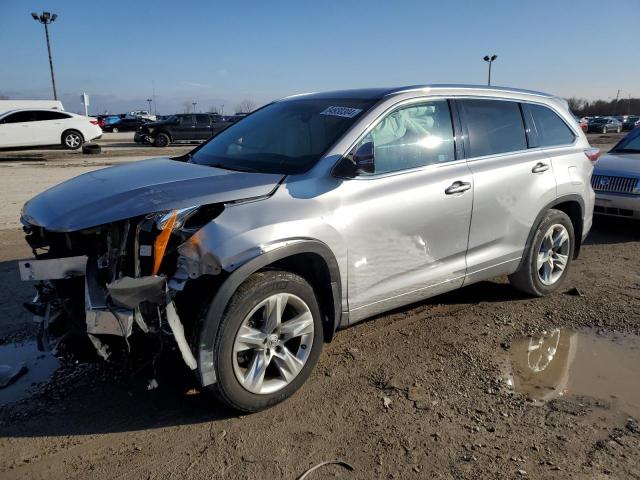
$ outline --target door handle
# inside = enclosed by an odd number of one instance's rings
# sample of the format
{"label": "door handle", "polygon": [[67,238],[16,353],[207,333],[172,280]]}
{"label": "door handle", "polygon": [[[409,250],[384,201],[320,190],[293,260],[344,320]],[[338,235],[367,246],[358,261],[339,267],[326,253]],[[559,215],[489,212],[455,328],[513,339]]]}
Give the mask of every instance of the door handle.
{"label": "door handle", "polygon": [[541,173],[546,171],[550,168],[549,165],[541,162],[538,162],[532,169],[532,173]]}
{"label": "door handle", "polygon": [[463,193],[471,188],[471,183],[459,181],[456,181],[450,186],[445,190],[445,194],[450,195],[459,193]]}

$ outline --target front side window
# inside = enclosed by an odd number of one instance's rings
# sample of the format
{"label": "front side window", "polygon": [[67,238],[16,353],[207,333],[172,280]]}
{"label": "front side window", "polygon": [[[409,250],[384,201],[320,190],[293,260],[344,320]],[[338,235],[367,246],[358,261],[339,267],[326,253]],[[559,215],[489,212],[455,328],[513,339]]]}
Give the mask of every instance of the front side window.
{"label": "front side window", "polygon": [[374,149],[375,174],[387,173],[452,161],[455,159],[454,137],[450,112],[447,100],[437,100],[401,108],[385,116],[357,145],[356,149],[364,143],[372,142]]}
{"label": "front side window", "polygon": [[193,116],[190,115],[180,116],[180,123],[183,125],[191,125],[194,123],[193,120]]}
{"label": "front side window", "polygon": [[527,146],[524,124],[518,103],[509,101],[476,99],[467,99],[459,102],[463,111],[468,133],[470,151],[468,157],[477,157],[525,150]]}
{"label": "front side window", "polygon": [[196,115],[196,123],[199,125],[209,125],[210,123],[210,117],[207,115]]}
{"label": "front side window", "polygon": [[35,111],[20,111],[7,116],[4,118],[3,123],[18,123],[34,121],[35,119]]}
{"label": "front side window", "polygon": [[292,174],[305,172],[315,164],[322,156],[376,101],[368,99],[326,98],[303,98],[283,101],[273,103],[241,119],[209,141],[192,155],[191,162],[223,168],[273,173]]}
{"label": "front side window", "polygon": [[540,105],[532,104],[528,104],[527,107],[530,111],[533,118],[538,135],[538,142],[540,147],[545,147],[572,144],[575,138],[575,134],[557,114],[547,107]]}

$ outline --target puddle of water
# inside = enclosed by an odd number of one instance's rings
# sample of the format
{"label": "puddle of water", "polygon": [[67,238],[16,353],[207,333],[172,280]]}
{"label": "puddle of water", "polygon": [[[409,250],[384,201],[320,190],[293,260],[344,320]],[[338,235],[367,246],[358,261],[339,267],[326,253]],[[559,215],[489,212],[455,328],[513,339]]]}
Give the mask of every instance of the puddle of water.
{"label": "puddle of water", "polygon": [[640,336],[603,336],[590,332],[579,332],[563,329],[555,329],[538,337],[524,338],[513,341],[510,350],[510,373],[506,381],[517,391],[522,392],[537,400],[548,400],[561,396],[587,396],[606,401],[614,408],[636,418],[640,418]]}
{"label": "puddle of water", "polygon": [[42,352],[38,351],[36,341],[30,342],[0,345],[0,365],[9,365],[13,367],[23,362],[28,369],[27,373],[18,378],[15,382],[6,387],[0,389],[0,407],[17,401],[27,397],[31,394],[31,388],[34,384],[48,381],[59,366],[59,360],[49,352]]}

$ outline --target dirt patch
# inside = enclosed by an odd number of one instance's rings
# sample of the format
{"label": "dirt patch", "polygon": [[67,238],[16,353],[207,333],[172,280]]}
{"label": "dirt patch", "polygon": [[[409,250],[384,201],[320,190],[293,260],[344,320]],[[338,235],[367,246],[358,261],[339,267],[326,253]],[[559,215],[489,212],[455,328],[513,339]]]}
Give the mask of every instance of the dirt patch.
{"label": "dirt patch", "polygon": [[[640,478],[640,429],[636,419],[611,399],[602,399],[586,391],[574,396],[560,396],[542,403],[510,388],[504,380],[504,359],[520,338],[559,328],[581,331],[585,327],[599,334],[640,335],[640,231],[635,223],[596,218],[594,230],[560,293],[541,299],[526,298],[508,286],[505,279],[483,282],[377,318],[341,332],[326,348],[311,379],[293,398],[265,412],[239,417],[202,392],[162,385],[150,392],[133,376],[123,374],[115,365],[69,366],[57,373],[47,389],[18,404],[0,408],[0,476],[4,478],[293,478],[322,461],[342,459],[354,467],[353,473],[331,464],[312,474],[311,479],[337,475],[343,478]],[[1,294],[4,313],[19,331],[28,319],[10,293],[16,291],[17,277],[6,276]],[[18,230],[2,238],[11,247],[2,249],[3,261],[22,256]]]}

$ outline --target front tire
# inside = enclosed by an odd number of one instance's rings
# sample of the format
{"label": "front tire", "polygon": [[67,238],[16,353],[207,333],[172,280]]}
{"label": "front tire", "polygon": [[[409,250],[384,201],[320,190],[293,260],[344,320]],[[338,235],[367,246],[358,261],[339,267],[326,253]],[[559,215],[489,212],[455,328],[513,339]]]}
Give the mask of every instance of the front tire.
{"label": "front tire", "polygon": [[568,272],[573,257],[575,246],[575,235],[573,225],[570,218],[562,211],[551,209],[545,215],[535,232],[532,243],[525,255],[524,261],[519,271],[509,276],[510,283],[517,289],[534,296],[540,297],[555,292],[560,287]]}
{"label": "front tire", "polygon": [[83,135],[79,131],[75,130],[68,130],[63,133],[62,138],[62,146],[67,149],[73,150],[77,150],[83,145],[84,141]]}
{"label": "front tire", "polygon": [[239,411],[252,412],[261,410],[283,401],[300,388],[310,375],[321,353],[323,338],[322,324],[319,306],[313,289],[302,277],[286,271],[264,271],[253,274],[240,286],[231,299],[221,320],[214,344],[214,354],[217,382],[207,388],[226,404]]}
{"label": "front tire", "polygon": [[112,133],[119,133],[119,129],[118,127],[114,127],[113,129],[112,127]]}
{"label": "front tire", "polygon": [[168,135],[164,133],[160,133],[155,136],[153,146],[162,148],[168,146],[170,142],[170,139]]}

